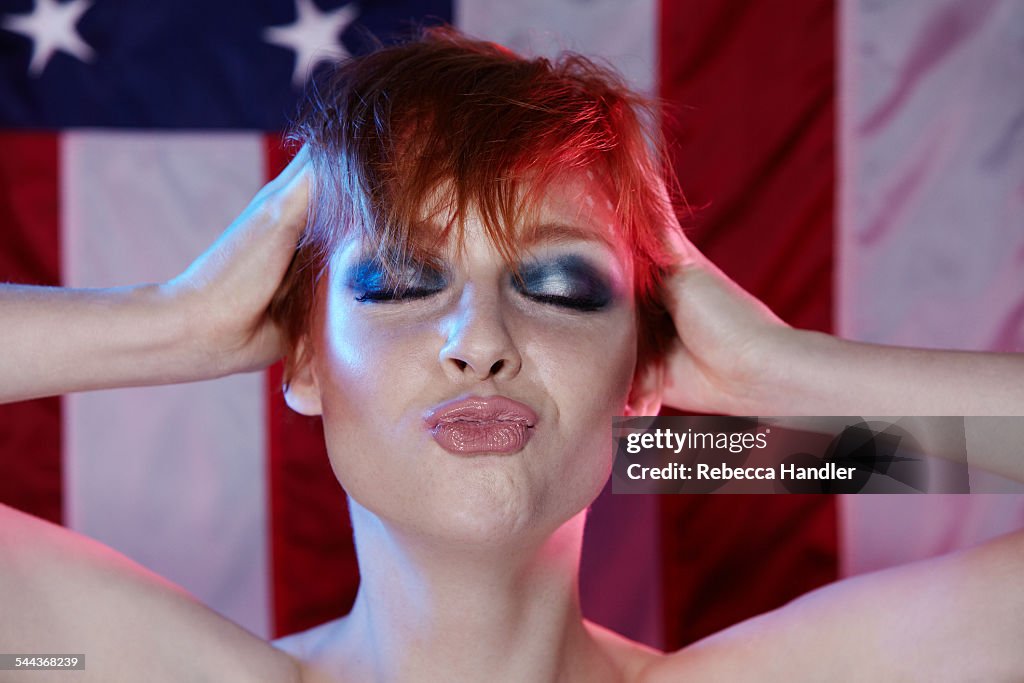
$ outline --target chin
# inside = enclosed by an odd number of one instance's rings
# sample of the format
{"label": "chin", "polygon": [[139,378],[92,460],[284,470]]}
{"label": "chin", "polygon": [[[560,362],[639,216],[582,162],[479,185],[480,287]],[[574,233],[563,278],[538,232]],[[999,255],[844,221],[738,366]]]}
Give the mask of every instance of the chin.
{"label": "chin", "polygon": [[538,490],[517,473],[499,469],[482,468],[478,471],[463,477],[455,485],[434,491],[434,495],[422,501],[424,508],[400,524],[416,535],[455,545],[484,549],[531,545],[542,542],[592,501],[593,497],[582,491],[569,491],[565,488]]}
{"label": "chin", "polygon": [[482,468],[474,472],[467,473],[445,491],[438,491],[440,495],[432,501],[432,508],[424,520],[430,519],[432,534],[452,541],[476,545],[499,544],[534,535],[550,524],[546,519],[544,502],[537,492],[513,472],[495,468]]}
{"label": "chin", "polygon": [[570,463],[536,477],[517,467],[500,468],[483,467],[463,475],[446,490],[437,490],[438,497],[431,501],[431,510],[420,519],[430,519],[433,534],[455,541],[478,544],[529,544],[542,543],[568,521],[589,507],[600,494],[612,471],[610,454],[606,461],[596,461],[592,456],[575,459],[575,467]]}

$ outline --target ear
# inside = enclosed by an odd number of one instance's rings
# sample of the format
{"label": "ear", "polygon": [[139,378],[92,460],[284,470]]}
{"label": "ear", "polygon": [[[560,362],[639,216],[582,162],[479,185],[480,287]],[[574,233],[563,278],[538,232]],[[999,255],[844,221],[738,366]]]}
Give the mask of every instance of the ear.
{"label": "ear", "polygon": [[624,411],[625,416],[657,416],[661,408],[664,388],[665,366],[664,362],[648,362],[644,367],[638,368],[634,375],[633,382]]}
{"label": "ear", "polygon": [[285,388],[285,399],[288,406],[297,413],[309,416],[321,415],[322,411],[319,384],[313,364],[308,340],[303,339],[296,346],[294,350],[296,360],[290,380]]}

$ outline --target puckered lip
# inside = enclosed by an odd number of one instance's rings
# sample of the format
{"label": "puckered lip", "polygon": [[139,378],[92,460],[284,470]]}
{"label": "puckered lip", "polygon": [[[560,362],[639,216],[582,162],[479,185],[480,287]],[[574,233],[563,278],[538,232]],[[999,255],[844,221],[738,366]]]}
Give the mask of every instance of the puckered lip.
{"label": "puckered lip", "polygon": [[434,430],[440,424],[452,422],[515,422],[531,428],[535,426],[538,420],[537,414],[527,405],[503,396],[495,395],[493,396],[472,396],[450,400],[429,409],[424,416],[424,422],[428,429]]}

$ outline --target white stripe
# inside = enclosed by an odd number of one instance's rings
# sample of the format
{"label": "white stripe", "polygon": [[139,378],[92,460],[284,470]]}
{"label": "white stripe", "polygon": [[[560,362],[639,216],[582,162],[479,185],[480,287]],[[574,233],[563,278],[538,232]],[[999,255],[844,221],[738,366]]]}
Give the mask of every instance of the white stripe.
{"label": "white stripe", "polygon": [[[964,349],[994,349],[996,333],[1014,307],[1024,301],[1024,93],[1024,58],[1019,47],[1024,39],[1024,6],[1016,0],[946,1],[919,0],[900,3],[844,2],[842,36],[842,194],[839,271],[840,333],[872,341]],[[952,44],[946,53],[929,46],[945,41]]]}
{"label": "white stripe", "polygon": [[[897,4],[849,0],[841,4],[840,55],[840,180],[837,307],[839,333],[846,337],[877,342],[940,348],[1011,350],[1024,335],[1011,313],[1024,302],[1024,84],[1024,6],[1016,0],[914,0]],[[843,572],[852,574],[952,550],[1024,525],[1024,498],[1013,496],[853,496],[842,499]]]}
{"label": "white stripe", "polygon": [[[259,373],[188,385],[108,391],[67,396],[64,405],[65,500],[67,525],[107,544],[180,585],[218,611],[260,635],[267,636],[271,630],[268,570],[264,375]],[[92,287],[159,281],[173,276],[204,250],[244,206],[263,182],[264,153],[260,134],[169,134],[106,132],[65,133],[61,145],[62,256],[65,285]]]}
{"label": "white stripe", "polygon": [[571,50],[607,60],[624,75],[635,89],[653,95],[657,83],[658,13],[659,4],[654,0],[637,0],[582,2],[575,0],[456,0],[453,11],[456,25],[471,36],[497,42],[523,54],[553,56],[561,50]]}

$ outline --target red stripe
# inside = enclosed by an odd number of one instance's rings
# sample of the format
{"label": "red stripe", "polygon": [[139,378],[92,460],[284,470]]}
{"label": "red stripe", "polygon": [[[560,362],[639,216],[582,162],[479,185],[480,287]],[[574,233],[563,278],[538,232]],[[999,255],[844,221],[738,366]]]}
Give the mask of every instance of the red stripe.
{"label": "red stripe", "polygon": [[[3,247],[0,251],[0,281],[47,285],[60,285],[58,135],[51,133],[1,133],[0,139],[0,192],[0,223],[3,227]],[[43,518],[59,523],[63,521],[60,398],[53,397],[44,399],[0,406],[0,501]]]}
{"label": "red stripe", "polygon": [[[793,0],[783,4],[772,2],[682,0],[661,3],[660,95],[676,109],[666,132],[675,143],[675,166],[695,215],[689,222],[694,242],[732,277],[795,326],[830,331],[832,318],[835,66],[835,6],[827,0]],[[662,538],[667,646],[674,649],[743,619],[781,605],[797,595],[838,577],[838,533],[835,499],[829,496],[677,496],[662,498]]]}
{"label": "red stripe", "polygon": [[[345,496],[329,464],[320,419],[300,416],[286,407],[281,389],[282,371],[279,363],[267,372],[269,467],[270,535],[273,618],[274,638],[311,627],[347,613],[354,599],[358,583],[358,573]],[[291,154],[283,149],[278,136],[268,136],[266,145],[267,177],[274,177],[287,164]]]}
{"label": "red stripe", "polygon": [[660,588],[659,526],[660,504],[657,496],[612,494],[610,481],[588,511],[580,568],[579,589],[582,613],[585,617],[631,639],[656,647],[663,647],[664,635],[660,615],[662,600]]}

